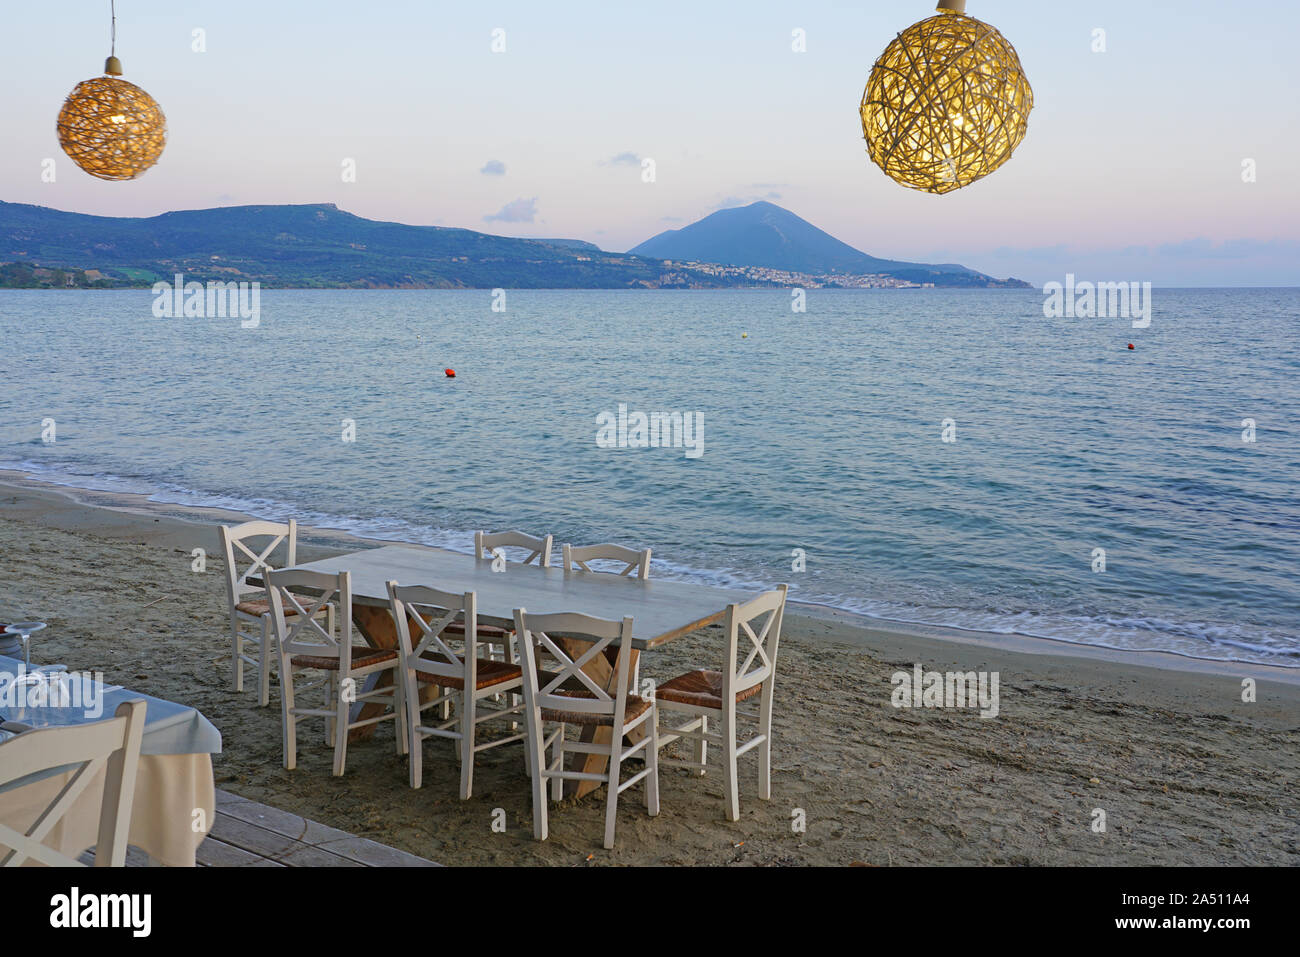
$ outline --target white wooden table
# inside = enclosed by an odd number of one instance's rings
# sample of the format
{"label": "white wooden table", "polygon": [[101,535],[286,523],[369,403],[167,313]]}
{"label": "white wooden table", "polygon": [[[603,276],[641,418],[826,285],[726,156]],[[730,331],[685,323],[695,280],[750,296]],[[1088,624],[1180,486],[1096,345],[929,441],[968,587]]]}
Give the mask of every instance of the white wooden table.
{"label": "white wooden table", "polygon": [[[513,629],[515,608],[535,614],[574,612],[618,621],[630,615],[634,620],[631,674],[639,654],[722,619],[730,603],[748,601],[755,593],[672,581],[642,580],[630,577],[509,563],[499,572],[492,571],[492,561],[445,551],[394,545],[348,553],[294,567],[333,575],[350,571],[354,622],[367,641],[375,647],[397,647],[396,627],[390,615],[386,581],[393,580],[403,585],[427,584],[449,592],[476,591],[479,621]],[[597,656],[583,669],[607,690],[613,691],[613,655]],[[579,797],[599,785],[593,781],[568,782]],[[584,770],[601,773],[605,759],[589,755]],[[609,728],[597,728],[596,736],[609,734]],[[253,575],[248,581],[261,584]],[[380,682],[392,681],[388,674]]]}

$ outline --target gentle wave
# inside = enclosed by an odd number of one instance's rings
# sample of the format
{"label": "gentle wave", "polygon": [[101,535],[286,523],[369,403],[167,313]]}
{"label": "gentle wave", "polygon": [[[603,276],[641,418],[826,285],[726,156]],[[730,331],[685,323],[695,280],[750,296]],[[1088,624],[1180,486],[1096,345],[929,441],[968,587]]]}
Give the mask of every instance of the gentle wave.
{"label": "gentle wave", "polygon": [[[1287,635],[1258,632],[1239,626],[1100,614],[1095,616],[1057,616],[1026,611],[1009,615],[956,607],[934,608],[807,591],[794,582],[789,589],[792,600],[895,625],[934,626],[972,632],[1061,641],[1126,652],[1158,652],[1216,661],[1265,663],[1276,666],[1300,668],[1300,649],[1293,647]],[[150,503],[201,509],[214,509],[281,521],[291,519],[315,529],[340,532],[358,538],[434,547],[458,553],[473,554],[474,530],[436,529],[393,518],[361,518],[340,516],[306,508],[297,503],[214,494],[145,479],[108,474],[89,475],[56,470],[32,461],[0,462],[0,471],[24,472],[29,479],[76,490],[144,496]],[[696,567],[662,559],[652,559],[656,577],[724,588],[761,590],[773,584],[732,569]]]}

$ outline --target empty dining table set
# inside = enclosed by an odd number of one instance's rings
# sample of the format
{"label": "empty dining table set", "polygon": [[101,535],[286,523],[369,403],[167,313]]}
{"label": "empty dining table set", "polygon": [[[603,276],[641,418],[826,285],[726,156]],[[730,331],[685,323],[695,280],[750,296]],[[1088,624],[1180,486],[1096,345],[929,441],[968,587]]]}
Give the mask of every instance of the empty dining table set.
{"label": "empty dining table set", "polygon": [[[557,566],[553,536],[476,532],[473,556],[400,544],[370,548],[298,564],[298,525],[253,521],[218,529],[226,565],[234,689],[255,688],[262,706],[271,704],[273,663],[278,671],[284,767],[295,769],[301,721],[322,719],[335,775],[344,775],[349,741],[372,733],[376,725],[393,722],[396,753],[407,758],[411,788],[423,786],[426,760],[438,758],[437,775],[455,758],[460,799],[472,798],[476,755],[489,748],[521,748],[520,786],[531,790],[535,839],[548,836],[548,803],[607,786],[604,847],[613,848],[619,794],[640,784],[649,816],[659,814],[659,764],[688,767],[701,776],[711,767],[721,773],[726,817],[739,820],[738,758],[756,752],[759,798],[770,799],[773,696],[787,585],[757,593],[651,578],[651,550],[608,544],[560,547]],[[719,622],[724,633],[715,659],[662,682],[641,674],[641,654]],[[447,739],[453,747],[427,746],[428,739]],[[660,758],[660,750],[680,741],[680,748]]]}

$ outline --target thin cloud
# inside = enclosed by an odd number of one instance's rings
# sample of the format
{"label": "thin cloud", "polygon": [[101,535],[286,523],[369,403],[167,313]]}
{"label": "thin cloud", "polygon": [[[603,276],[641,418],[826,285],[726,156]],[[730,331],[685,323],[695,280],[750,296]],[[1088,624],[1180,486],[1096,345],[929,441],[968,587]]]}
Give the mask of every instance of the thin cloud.
{"label": "thin cloud", "polygon": [[1155,286],[1300,285],[1300,240],[1239,238],[1218,241],[1205,237],[1193,237],[1183,240],[1160,243],[1091,246],[1074,244],[1057,244],[1028,247],[999,246],[992,249],[939,250],[929,255],[917,253],[906,258],[943,262],[958,262],[994,276],[1014,275],[1040,286],[1047,281],[1062,281],[1068,273],[1083,281],[1151,281]]}
{"label": "thin cloud", "polygon": [[1199,260],[1244,259],[1274,255],[1279,256],[1292,256],[1300,254],[1300,240],[1282,240],[1232,239],[1218,242],[1205,238],[1197,238],[1175,243],[1166,243],[1155,248],[1158,255],[1170,258]]}
{"label": "thin cloud", "polygon": [[493,159],[487,161],[485,165],[480,169],[480,173],[484,175],[495,176],[504,176],[506,173],[506,165],[501,161]]}
{"label": "thin cloud", "polygon": [[632,166],[639,166],[643,160],[638,154],[631,152],[624,152],[611,157],[608,161],[603,161],[601,165],[606,165],[617,166],[621,165]]}
{"label": "thin cloud", "polygon": [[536,206],[538,197],[519,198],[505,205],[496,213],[483,216],[484,222],[532,223],[536,221],[537,211]]}
{"label": "thin cloud", "polygon": [[[1069,255],[1070,249],[1066,244],[1056,244],[1047,246],[1018,248],[1007,246],[998,247],[991,252],[993,256],[1001,258],[1015,258],[1035,262],[1053,262],[1061,259]],[[939,254],[946,256],[971,255],[970,250],[962,252],[943,252]]]}
{"label": "thin cloud", "polygon": [[759,201],[773,201],[782,199],[781,193],[770,191],[762,195],[737,196],[733,195],[726,197],[710,208],[716,210],[747,206]]}
{"label": "thin cloud", "polygon": [[1033,247],[1000,246],[992,250],[992,255],[1003,258],[1013,257],[1028,261],[1053,261],[1072,257],[1161,258],[1173,260],[1231,260],[1270,256],[1300,255],[1300,240],[1271,239],[1263,240],[1245,238],[1216,241],[1203,236],[1175,242],[1149,245],[1105,246],[1089,247],[1061,244]]}

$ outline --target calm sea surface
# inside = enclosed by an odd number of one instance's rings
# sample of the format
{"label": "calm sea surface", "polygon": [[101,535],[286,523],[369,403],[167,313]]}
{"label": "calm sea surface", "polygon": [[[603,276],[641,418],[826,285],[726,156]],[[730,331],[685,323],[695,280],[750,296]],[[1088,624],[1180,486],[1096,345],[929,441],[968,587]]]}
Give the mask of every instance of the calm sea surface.
{"label": "calm sea surface", "polygon": [[[230,319],[154,319],[151,292],[0,292],[0,467],[87,488],[149,493],[159,502],[218,505],[381,537],[470,550],[473,530],[513,527],[583,544],[610,540],[654,547],[655,576],[757,587],[789,580],[793,597],[899,621],[932,623],[1206,657],[1300,666],[1300,290],[1154,290],[1152,326],[1134,330],[1127,319],[1045,319],[1039,291],[809,291],[807,313],[792,313],[789,292],[509,292],[505,312],[493,312],[490,291],[263,291],[259,328]],[[701,412],[704,454],[689,458],[681,448],[598,448],[597,416],[623,404],[631,411]],[[804,549],[807,571],[792,572],[793,550]],[[43,419],[55,420],[56,442],[42,441]],[[355,421],[355,442],[342,442],[343,419]],[[945,418],[955,423],[955,442],[940,440]],[[1105,549],[1105,571],[1093,571],[1095,549]],[[1244,419],[1253,419],[1255,442],[1243,442]]]}

